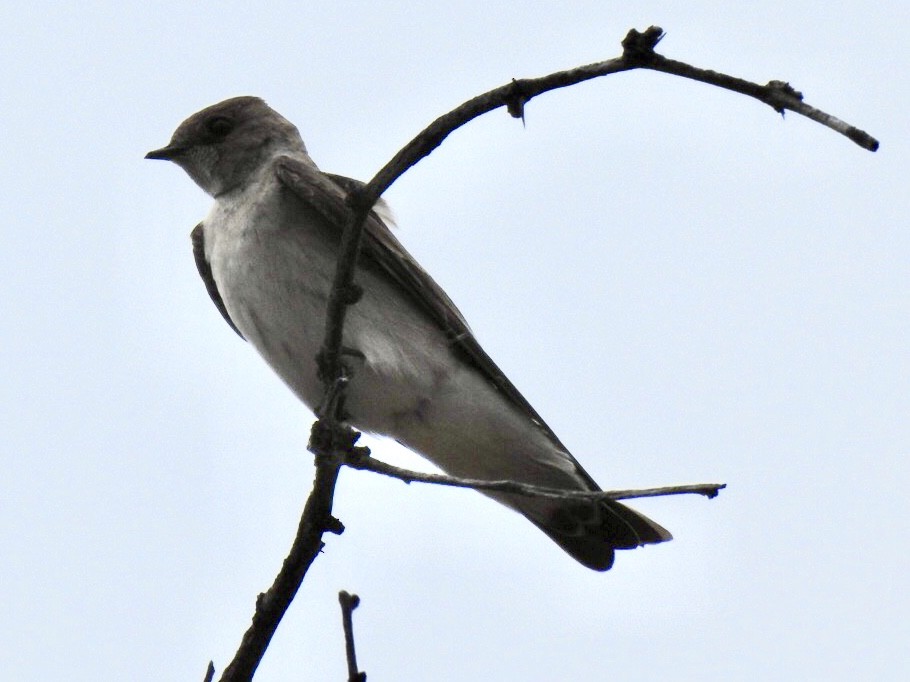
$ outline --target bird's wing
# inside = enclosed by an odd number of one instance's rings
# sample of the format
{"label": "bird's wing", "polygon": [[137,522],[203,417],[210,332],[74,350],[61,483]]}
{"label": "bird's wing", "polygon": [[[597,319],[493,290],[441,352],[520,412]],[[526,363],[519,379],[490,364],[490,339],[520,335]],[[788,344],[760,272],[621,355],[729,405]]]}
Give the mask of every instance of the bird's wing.
{"label": "bird's wing", "polygon": [[214,304],[230,327],[243,339],[244,337],[232,320],[223,301],[212,273],[211,267],[205,255],[203,223],[199,223],[191,232],[191,238],[195,262],[199,273]]}
{"label": "bird's wing", "polygon": [[[402,292],[407,296],[445,332],[452,345],[505,396],[531,420],[559,449],[568,454],[567,450],[540,416],[481,347],[461,313],[443,290],[407,251],[375,212],[371,212],[365,223],[360,262],[361,266],[378,270],[398,285]],[[276,162],[276,172],[279,179],[288,189],[310,208],[316,210],[341,232],[351,211],[344,198],[349,192],[364,185],[359,181],[341,176],[326,174],[291,157],[281,157]],[[593,486],[597,486],[576,462],[579,472]]]}

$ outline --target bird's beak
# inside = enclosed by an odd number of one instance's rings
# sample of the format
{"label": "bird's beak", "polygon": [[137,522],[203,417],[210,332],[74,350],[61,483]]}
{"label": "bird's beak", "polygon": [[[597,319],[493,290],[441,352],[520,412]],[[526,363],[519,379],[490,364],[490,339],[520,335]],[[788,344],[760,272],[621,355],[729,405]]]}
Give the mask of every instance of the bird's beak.
{"label": "bird's beak", "polygon": [[185,148],[181,146],[173,145],[169,145],[162,148],[148,152],[145,156],[144,159],[163,160],[172,160],[183,152]]}

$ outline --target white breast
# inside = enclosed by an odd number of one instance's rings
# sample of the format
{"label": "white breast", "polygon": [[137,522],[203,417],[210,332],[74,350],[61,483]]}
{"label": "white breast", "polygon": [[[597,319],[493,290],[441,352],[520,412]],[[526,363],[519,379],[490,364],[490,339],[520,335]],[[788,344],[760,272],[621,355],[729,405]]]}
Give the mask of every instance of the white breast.
{"label": "white breast", "polygon": [[295,215],[287,211],[281,197],[277,180],[269,173],[240,192],[218,198],[204,224],[206,255],[212,268],[213,275],[230,316],[245,337],[301,399],[312,408],[321,396],[322,387],[315,374],[315,356],[322,341],[325,300],[335,259],[304,215]]}

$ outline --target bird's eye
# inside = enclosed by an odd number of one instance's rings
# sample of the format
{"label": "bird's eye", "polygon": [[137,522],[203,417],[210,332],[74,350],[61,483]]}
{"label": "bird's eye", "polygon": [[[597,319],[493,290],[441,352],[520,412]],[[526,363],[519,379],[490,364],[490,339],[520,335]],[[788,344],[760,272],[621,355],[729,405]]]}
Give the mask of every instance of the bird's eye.
{"label": "bird's eye", "polygon": [[216,138],[221,139],[225,137],[233,130],[234,126],[233,122],[229,118],[222,116],[216,116],[207,121],[206,125],[209,132]]}

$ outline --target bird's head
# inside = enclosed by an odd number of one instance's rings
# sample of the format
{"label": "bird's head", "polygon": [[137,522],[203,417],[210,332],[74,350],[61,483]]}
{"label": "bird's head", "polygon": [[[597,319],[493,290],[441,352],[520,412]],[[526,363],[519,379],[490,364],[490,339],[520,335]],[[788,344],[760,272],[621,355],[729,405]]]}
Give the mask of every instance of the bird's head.
{"label": "bird's head", "polygon": [[167,146],[148,153],[144,158],[170,160],[180,166],[205,191],[214,197],[239,187],[268,159],[278,153],[307,152],[296,127],[272,109],[260,97],[242,96],[226,100],[197,112],[180,124]]}

